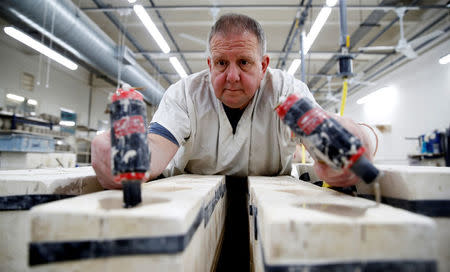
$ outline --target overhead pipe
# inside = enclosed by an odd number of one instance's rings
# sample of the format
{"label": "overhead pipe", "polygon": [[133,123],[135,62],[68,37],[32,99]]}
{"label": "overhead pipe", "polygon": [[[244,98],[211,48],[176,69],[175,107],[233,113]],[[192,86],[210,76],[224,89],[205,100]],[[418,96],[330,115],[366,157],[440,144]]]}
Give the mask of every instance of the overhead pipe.
{"label": "overhead pipe", "polygon": [[[116,43],[110,38],[90,19],[77,7],[69,0],[1,0],[0,5],[1,13],[13,20],[21,20],[21,18],[27,18],[26,22],[30,27],[37,26],[50,33],[63,42],[78,52],[82,59],[87,59],[89,64],[109,77],[117,80],[119,69],[120,67],[121,80],[133,86],[144,87],[141,91],[146,101],[151,104],[158,105],[164,93],[164,88],[154,79],[139,65],[135,61],[132,57],[127,59],[129,63],[119,63],[117,54],[120,50]],[[45,14],[55,15],[53,30],[51,33],[51,24],[43,24]],[[43,11],[47,8],[47,14]]]}

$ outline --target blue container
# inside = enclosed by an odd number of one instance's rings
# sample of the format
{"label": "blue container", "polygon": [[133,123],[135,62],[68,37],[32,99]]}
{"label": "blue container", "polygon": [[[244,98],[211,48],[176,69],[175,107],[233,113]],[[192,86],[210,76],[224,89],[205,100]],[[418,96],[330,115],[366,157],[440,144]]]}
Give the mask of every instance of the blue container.
{"label": "blue container", "polygon": [[13,134],[0,134],[0,151],[26,152],[55,152],[55,140],[51,137],[27,134],[17,134],[11,133]]}
{"label": "blue container", "polygon": [[433,154],[438,154],[442,153],[441,142],[441,136],[439,131],[436,130],[432,132],[432,133],[429,140],[430,148]]}

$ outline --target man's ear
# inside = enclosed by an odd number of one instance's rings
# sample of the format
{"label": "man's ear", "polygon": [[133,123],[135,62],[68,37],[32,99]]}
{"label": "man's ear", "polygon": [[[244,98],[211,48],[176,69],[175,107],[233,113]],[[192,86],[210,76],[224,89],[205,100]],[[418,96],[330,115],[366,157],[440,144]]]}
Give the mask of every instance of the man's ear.
{"label": "man's ear", "polygon": [[261,61],[262,67],[262,76],[264,76],[266,72],[269,65],[270,59],[268,55],[264,55],[262,58],[262,63]]}
{"label": "man's ear", "polygon": [[209,56],[207,59],[207,63],[210,71],[212,71],[212,68],[211,59]]}

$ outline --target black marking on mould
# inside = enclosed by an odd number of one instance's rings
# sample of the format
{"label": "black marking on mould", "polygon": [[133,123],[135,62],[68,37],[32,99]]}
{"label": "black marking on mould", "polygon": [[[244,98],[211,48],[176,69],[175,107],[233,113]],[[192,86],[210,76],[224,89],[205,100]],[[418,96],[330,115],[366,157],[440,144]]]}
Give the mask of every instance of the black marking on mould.
{"label": "black marking on mould", "polygon": [[258,240],[258,226],[257,219],[258,211],[256,206],[253,206],[254,222],[254,232],[255,240]]}
{"label": "black marking on mould", "polygon": [[160,254],[175,254],[183,251],[188,245],[203,219],[205,219],[205,228],[219,200],[224,197],[226,190],[225,183],[222,183],[216,191],[213,199],[201,210],[197,214],[196,218],[185,235],[179,235],[155,237],[140,237],[123,239],[105,240],[66,241],[56,242],[31,242],[29,248],[29,262],[30,266],[46,264],[56,262],[91,259],[118,256]]}
{"label": "black marking on mould", "polygon": [[212,214],[213,214],[215,208],[220,199],[223,198],[226,189],[225,184],[226,183],[221,183],[221,184],[217,190],[215,192],[214,196],[211,201],[207,204],[205,205],[204,210],[204,226],[206,227]]}
{"label": "black marking on mould", "polygon": [[308,172],[304,172],[306,173],[301,174],[299,178],[300,180],[307,181],[311,181],[311,180],[310,176]]}
{"label": "black marking on mould", "polygon": [[[413,212],[432,217],[450,217],[450,200],[408,200],[396,198],[386,197],[382,197],[381,202],[395,207],[404,209]],[[375,200],[374,195],[364,194],[358,194],[358,196],[366,199]]]}
{"label": "black marking on mould", "polygon": [[356,271],[367,272],[374,272],[378,271],[389,272],[437,272],[437,265],[435,261],[423,260],[425,261],[399,260],[376,260],[374,261],[369,261],[333,263],[306,265],[269,265],[264,262],[264,271],[269,272],[300,272],[304,271],[313,272],[352,272]]}
{"label": "black marking on mould", "polygon": [[75,195],[50,194],[33,194],[31,195],[20,195],[0,196],[0,211],[28,210],[37,205],[46,203],[67,198],[74,197]]}
{"label": "black marking on mould", "polygon": [[312,183],[315,185],[321,187],[323,187],[324,182],[322,181],[317,181]]}
{"label": "black marking on mould", "polygon": [[29,265],[32,266],[58,262],[80,260],[122,256],[137,255],[166,254],[175,254],[184,251],[189,244],[196,231],[200,225],[203,218],[203,208],[197,214],[195,219],[185,234],[154,237],[140,237],[121,239],[90,240],[72,241],[42,242],[31,242],[29,245]]}

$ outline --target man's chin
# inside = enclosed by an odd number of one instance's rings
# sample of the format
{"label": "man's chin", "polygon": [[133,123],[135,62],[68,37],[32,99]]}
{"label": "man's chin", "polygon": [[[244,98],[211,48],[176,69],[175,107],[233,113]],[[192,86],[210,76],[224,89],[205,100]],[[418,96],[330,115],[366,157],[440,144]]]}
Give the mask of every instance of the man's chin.
{"label": "man's chin", "polygon": [[223,104],[225,104],[227,107],[235,109],[241,108],[246,105],[245,104],[234,101],[226,100],[222,100]]}

